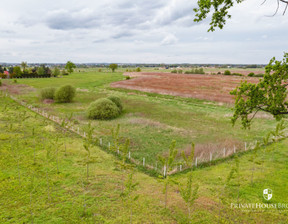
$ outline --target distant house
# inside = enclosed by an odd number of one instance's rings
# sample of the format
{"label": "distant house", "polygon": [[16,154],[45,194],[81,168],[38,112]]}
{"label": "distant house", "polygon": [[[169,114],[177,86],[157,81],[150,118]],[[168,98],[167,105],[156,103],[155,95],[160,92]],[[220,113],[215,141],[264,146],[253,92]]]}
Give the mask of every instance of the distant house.
{"label": "distant house", "polygon": [[6,77],[9,78],[10,78],[10,74],[9,71],[4,71],[4,75],[8,76]]}

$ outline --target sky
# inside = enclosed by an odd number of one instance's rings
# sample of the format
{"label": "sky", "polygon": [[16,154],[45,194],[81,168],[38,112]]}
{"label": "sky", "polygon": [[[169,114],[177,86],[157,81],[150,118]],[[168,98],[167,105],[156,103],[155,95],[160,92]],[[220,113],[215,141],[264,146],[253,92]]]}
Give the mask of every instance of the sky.
{"label": "sky", "polygon": [[194,15],[193,10],[196,6],[197,0],[104,0],[100,1],[90,0],[59,0],[55,1],[47,0],[1,0],[0,15],[0,62],[19,63],[23,61],[30,63],[64,63],[70,60],[77,63],[180,63],[259,64],[266,64],[273,56],[280,60],[287,49],[288,23],[288,13],[282,16],[285,6],[281,4],[277,14],[271,17],[277,8],[277,0],[268,0],[262,5],[262,0],[247,0],[231,9],[232,20],[228,20],[224,29],[213,32],[207,32],[210,23],[209,18],[201,23],[193,23]]}

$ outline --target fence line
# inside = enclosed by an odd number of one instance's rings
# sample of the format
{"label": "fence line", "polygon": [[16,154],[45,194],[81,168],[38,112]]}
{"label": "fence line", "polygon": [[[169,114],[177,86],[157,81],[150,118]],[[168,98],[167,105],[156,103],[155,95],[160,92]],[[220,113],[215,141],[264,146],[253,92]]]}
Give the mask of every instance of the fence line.
{"label": "fence line", "polygon": [[[66,118],[62,119],[56,116],[48,114],[45,110],[41,110],[38,108],[28,104],[22,101],[11,95],[6,93],[7,94],[3,96],[10,97],[14,101],[19,104],[45,118],[59,125],[63,128],[87,140],[87,136],[85,131],[81,131],[79,126],[75,127],[73,123],[68,122],[63,127],[62,123]],[[232,155],[237,153],[235,144],[233,150],[232,148],[232,153],[228,154],[229,150],[226,150],[226,147],[224,147],[223,152],[223,156],[218,157],[214,156],[211,151],[207,158],[195,157],[193,166],[197,167],[202,163],[212,162],[217,159],[226,158]],[[159,170],[157,162],[156,161],[156,166],[148,165],[144,157],[143,156],[142,163],[142,167],[149,170],[155,170],[160,173],[163,173],[164,176],[168,174],[178,173],[178,165],[179,167],[179,173],[188,168],[181,163],[178,163],[175,168],[175,169],[169,172],[165,166]],[[129,161],[135,164],[140,166],[141,162],[136,159],[132,158],[131,152],[129,150],[128,157]],[[253,144],[249,144],[248,147],[246,141],[244,144],[244,151],[246,151],[253,148]],[[99,144],[100,148],[104,149],[103,146],[104,146],[103,139],[99,137]],[[108,151],[111,152],[111,144],[112,143],[108,142]],[[116,152],[118,155],[122,155],[118,148]],[[238,151],[241,152],[240,148]],[[97,136],[92,136],[95,137]]]}

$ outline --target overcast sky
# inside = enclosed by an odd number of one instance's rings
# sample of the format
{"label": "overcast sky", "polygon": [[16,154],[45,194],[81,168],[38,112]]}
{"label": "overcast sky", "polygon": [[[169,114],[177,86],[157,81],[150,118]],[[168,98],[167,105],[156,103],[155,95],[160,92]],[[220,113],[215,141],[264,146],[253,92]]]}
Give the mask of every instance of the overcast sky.
{"label": "overcast sky", "polygon": [[23,61],[41,63],[65,62],[70,60],[76,63],[94,62],[141,63],[250,63],[267,63],[274,56],[281,60],[284,51],[287,51],[288,21],[288,13],[282,17],[284,7],[280,7],[278,14],[273,17],[267,17],[273,15],[277,5],[277,0],[267,0],[265,4],[261,6],[262,0],[247,0],[231,10],[232,19],[228,21],[223,30],[217,30],[212,33],[207,31],[209,27],[209,20],[197,24],[193,22],[193,9],[196,5],[196,0],[104,0],[100,1],[90,0],[59,0],[55,1],[47,0],[1,0],[0,15],[0,62],[19,62]]}

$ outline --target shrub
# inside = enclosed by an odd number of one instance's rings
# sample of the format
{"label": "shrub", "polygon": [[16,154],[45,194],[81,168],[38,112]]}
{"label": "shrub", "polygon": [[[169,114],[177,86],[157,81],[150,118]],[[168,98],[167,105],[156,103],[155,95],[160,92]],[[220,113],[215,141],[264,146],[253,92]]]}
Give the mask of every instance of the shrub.
{"label": "shrub", "polygon": [[256,75],[252,72],[247,75],[250,77],[252,77]]}
{"label": "shrub", "polygon": [[61,103],[67,103],[72,101],[75,96],[76,92],[75,88],[70,85],[65,85],[67,86],[63,86],[58,89],[55,93],[55,98],[56,102]]}
{"label": "shrub", "polygon": [[231,72],[229,70],[225,70],[224,73],[224,75],[231,75]]}
{"label": "shrub", "polygon": [[15,79],[12,81],[15,83],[17,83],[17,80]]}
{"label": "shrub", "polygon": [[106,98],[110,100],[114,103],[115,103],[115,104],[119,109],[120,113],[121,111],[122,113],[123,107],[122,103],[119,97],[115,96],[110,96]]}
{"label": "shrub", "polygon": [[141,68],[138,67],[136,70],[136,72],[141,72]]}
{"label": "shrub", "polygon": [[130,80],[132,78],[130,76],[126,76],[125,78],[126,80]]}
{"label": "shrub", "polygon": [[183,72],[183,70],[178,70],[178,74],[182,74]]}
{"label": "shrub", "polygon": [[240,73],[233,73],[230,75],[237,76],[244,76]]}
{"label": "shrub", "polygon": [[0,79],[0,86],[2,86],[2,81]]}
{"label": "shrub", "polygon": [[255,74],[254,77],[264,77],[264,74],[260,73],[261,74]]}
{"label": "shrub", "polygon": [[57,67],[55,67],[52,73],[52,74],[54,77],[58,77],[60,74],[61,73],[59,68]]}
{"label": "shrub", "polygon": [[171,73],[177,73],[177,72],[176,68],[175,70],[172,70]]}
{"label": "shrub", "polygon": [[202,68],[196,69],[198,68],[193,69],[193,67],[191,70],[185,71],[185,74],[205,74],[204,69]]}
{"label": "shrub", "polygon": [[56,89],[52,87],[47,87],[49,88],[45,88],[41,90],[40,95],[40,96],[42,100],[47,99],[54,99],[54,97]]}
{"label": "shrub", "polygon": [[62,70],[62,72],[61,72],[63,76],[66,76],[70,74],[65,70]]}
{"label": "shrub", "polygon": [[90,105],[87,111],[87,117],[90,119],[99,119],[104,120],[116,118],[118,115],[119,117],[120,111],[118,107],[117,107],[115,103],[114,103],[110,100],[106,98],[101,98],[90,104]]}

